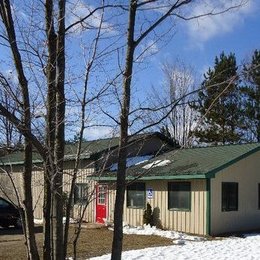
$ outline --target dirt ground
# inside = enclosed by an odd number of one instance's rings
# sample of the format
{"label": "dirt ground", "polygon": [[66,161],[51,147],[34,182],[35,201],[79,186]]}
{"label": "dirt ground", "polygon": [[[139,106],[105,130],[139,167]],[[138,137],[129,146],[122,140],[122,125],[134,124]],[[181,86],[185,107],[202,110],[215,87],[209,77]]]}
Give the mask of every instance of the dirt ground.
{"label": "dirt ground", "polygon": [[[112,231],[109,231],[107,228],[103,227],[101,228],[93,228],[89,229],[83,228],[78,245],[78,251],[77,249],[79,259],[86,259],[90,257],[102,255],[108,253],[110,253],[112,241]],[[24,243],[23,235],[21,231],[13,228],[7,229],[0,229],[0,259],[11,260],[18,260],[26,259],[26,253]],[[139,249],[148,247],[163,246],[172,245],[172,240],[156,236],[127,235],[124,235],[124,239],[123,250]],[[36,229],[36,237],[39,248],[41,248],[43,239],[42,231],[42,227],[38,226]],[[74,231],[73,226],[70,231],[70,241],[68,253],[68,256],[72,255],[72,239]]]}

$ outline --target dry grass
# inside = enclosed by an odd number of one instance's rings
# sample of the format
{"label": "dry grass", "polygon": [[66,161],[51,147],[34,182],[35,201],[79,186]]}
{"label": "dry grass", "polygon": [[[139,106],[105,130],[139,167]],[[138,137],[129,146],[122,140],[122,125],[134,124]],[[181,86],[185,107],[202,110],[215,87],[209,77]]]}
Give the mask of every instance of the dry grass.
{"label": "dry grass", "polygon": [[[112,241],[112,232],[105,228],[99,228],[97,229],[82,229],[82,231],[78,245],[78,251],[77,249],[79,259],[85,259],[90,257],[102,255],[108,253],[110,253]],[[11,260],[16,260],[26,259],[26,253],[24,244],[23,235],[18,231],[14,229],[4,230],[0,228],[0,259]],[[172,245],[172,241],[169,239],[156,236],[127,235],[126,235],[124,235],[124,241],[123,250],[139,249],[148,247],[163,246]],[[36,239],[40,249],[42,244],[43,239],[42,232],[42,228],[38,226],[37,231]],[[72,255],[72,241],[70,240],[68,255]],[[70,236],[72,237],[74,231],[72,227],[70,231]]]}

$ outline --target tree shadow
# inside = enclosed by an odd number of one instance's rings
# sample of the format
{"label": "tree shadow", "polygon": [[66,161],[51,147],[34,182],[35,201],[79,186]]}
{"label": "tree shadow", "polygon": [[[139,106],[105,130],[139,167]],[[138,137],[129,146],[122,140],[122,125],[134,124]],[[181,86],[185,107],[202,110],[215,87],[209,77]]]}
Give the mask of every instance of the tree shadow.
{"label": "tree shadow", "polygon": [[[13,227],[5,228],[1,228],[0,226],[0,235],[21,235],[23,234],[23,230],[18,228]],[[38,233],[42,233],[43,231],[43,226],[35,226],[34,232],[36,233],[34,234]]]}
{"label": "tree shadow", "polygon": [[162,228],[162,223],[160,219],[160,209],[159,207],[155,207],[153,210],[153,214],[152,216],[153,220],[152,221],[154,226],[156,226],[156,228],[162,229],[163,227]]}

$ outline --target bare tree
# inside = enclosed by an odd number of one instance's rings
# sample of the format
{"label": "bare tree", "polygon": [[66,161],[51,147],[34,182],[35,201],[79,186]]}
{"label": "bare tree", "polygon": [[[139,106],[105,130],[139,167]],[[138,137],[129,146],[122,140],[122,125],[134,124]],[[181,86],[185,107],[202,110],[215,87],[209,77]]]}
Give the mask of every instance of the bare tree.
{"label": "bare tree", "polygon": [[[96,70],[98,62],[93,62],[99,57],[99,64],[106,56],[106,52],[111,53],[106,48],[97,53],[97,44],[101,34],[104,38],[104,28],[102,24],[103,18],[99,16],[99,12],[105,9],[103,2],[95,9],[89,8],[86,16],[82,19],[78,17],[65,27],[65,18],[73,14],[65,12],[72,9],[66,9],[66,0],[55,2],[51,0],[46,0],[44,5],[36,6],[33,0],[30,5],[24,4],[25,10],[31,13],[24,13],[27,19],[23,20],[16,16],[20,6],[12,6],[9,0],[0,2],[1,28],[1,44],[12,53],[13,58],[10,64],[14,67],[15,75],[21,94],[11,96],[19,108],[16,115],[12,111],[12,107],[5,103],[0,103],[0,115],[7,119],[10,124],[15,127],[24,138],[25,157],[24,161],[23,190],[28,250],[28,259],[39,259],[39,255],[35,240],[33,218],[32,195],[32,148],[34,147],[42,158],[44,173],[44,203],[43,207],[44,225],[43,259],[65,259],[68,236],[68,220],[63,234],[63,172],[65,133],[65,120],[69,118],[65,114],[66,101],[73,104],[72,95],[66,100],[65,95],[66,73],[65,60],[66,56],[65,35],[69,38],[74,29],[82,26],[83,30],[97,30],[97,36],[89,43],[92,53],[87,64],[84,69],[83,90],[82,99],[78,91],[70,92],[76,96],[77,107],[81,108],[81,123],[80,138],[72,182],[68,207],[68,217],[72,202],[73,187],[77,175],[81,150],[81,144],[87,120],[85,113],[87,105],[105,92],[110,85],[107,81],[103,83],[101,88],[87,98],[91,70],[94,65]],[[78,83],[78,77],[72,74],[67,75],[67,85],[73,88],[75,84],[71,78],[75,77],[74,81]],[[8,78],[2,77],[5,82],[2,86],[6,92],[12,92],[11,84]],[[35,134],[40,131],[34,128],[39,124],[45,129],[44,138]],[[100,22],[100,26],[92,25],[95,18]],[[28,14],[32,14],[32,19],[28,19]],[[114,7],[106,4],[106,8]],[[90,22],[86,23],[89,18]]]}
{"label": "bare tree", "polygon": [[[157,125],[160,130],[164,129],[169,132],[170,136],[183,147],[187,147],[189,138],[189,135],[193,125],[195,117],[195,113],[191,108],[189,104],[196,98],[196,75],[193,68],[184,64],[185,63],[178,59],[173,63],[165,62],[162,67],[164,75],[164,79],[162,87],[159,92],[157,87],[153,87],[150,99],[151,99],[151,107],[162,107],[157,113],[149,114],[147,116],[147,121],[157,121],[170,111],[169,115],[165,119],[162,123]],[[181,100],[177,105],[176,100]]]}
{"label": "bare tree", "polygon": [[[128,17],[126,45],[126,51],[124,68],[122,82],[122,91],[120,119],[119,121],[120,129],[120,137],[118,159],[118,165],[116,191],[116,196],[114,216],[114,232],[111,259],[121,259],[123,235],[123,229],[122,225],[123,221],[123,209],[126,180],[126,165],[128,134],[129,127],[130,103],[132,98],[131,93],[131,82],[133,78],[133,67],[135,60],[135,53],[139,45],[153,33],[157,35],[156,31],[160,29],[162,23],[166,20],[173,17],[177,17],[184,20],[190,20],[208,15],[214,15],[222,13],[234,8],[234,6],[224,9],[214,9],[209,12],[200,14],[195,16],[187,16],[185,13],[186,8],[188,8],[195,2],[191,0],[175,1],[161,1],[143,1],[131,0],[128,9]],[[153,12],[155,8],[161,12],[153,19],[149,19],[147,13],[149,11]],[[147,128],[153,125],[151,123]],[[154,17],[151,13],[150,17]],[[136,25],[140,23],[140,27]]]}
{"label": "bare tree", "polygon": [[[39,256],[35,240],[31,185],[32,177],[32,146],[34,146],[42,157],[45,165],[45,178],[46,182],[45,201],[45,232],[44,259],[51,259],[51,255],[54,259],[63,259],[63,242],[62,235],[63,231],[62,218],[62,179],[64,148],[64,124],[65,106],[64,89],[65,57],[64,53],[65,21],[65,1],[59,1],[58,6],[58,16],[57,31],[54,31],[53,1],[46,1],[46,33],[48,38],[49,58],[47,65],[48,99],[47,112],[50,116],[47,125],[47,148],[32,134],[31,111],[30,96],[28,79],[25,75],[25,66],[22,58],[21,51],[18,46],[15,25],[12,14],[10,1],[1,1],[0,8],[0,12],[6,33],[4,39],[10,46],[11,51],[18,79],[18,83],[21,91],[22,99],[20,103],[22,108],[22,115],[21,120],[12,114],[9,107],[4,107],[2,103],[0,109],[1,115],[7,118],[10,122],[16,126],[20,133],[24,135],[24,143],[25,151],[23,185],[25,216],[29,259],[39,259]],[[51,237],[50,217],[52,207],[52,216],[53,232]],[[51,241],[53,239],[53,250],[51,253]],[[52,186],[50,191],[50,180],[52,180]]]}
{"label": "bare tree", "polygon": [[[34,1],[24,3],[24,7],[27,12],[26,19],[22,20],[19,15],[19,4],[11,6],[10,0],[2,0],[0,4],[1,28],[1,45],[8,49],[12,55],[12,61],[21,95],[15,99],[19,107],[19,116],[13,114],[10,108],[0,104],[0,115],[8,119],[24,137],[24,150],[23,187],[26,229],[28,249],[28,259],[39,259],[39,255],[35,240],[33,216],[31,183],[32,179],[32,148],[34,147],[42,158],[44,171],[44,236],[43,259],[65,259],[68,234],[68,221],[63,235],[62,215],[63,211],[63,181],[65,130],[66,124],[69,120],[65,113],[65,109],[69,103],[78,102],[81,111],[80,122],[80,139],[82,136],[89,118],[85,114],[87,104],[94,100],[102,101],[101,97],[108,88],[116,89],[118,82],[122,79],[122,91],[115,92],[120,105],[120,111],[116,111],[116,115],[120,114],[120,120],[114,120],[120,129],[117,190],[114,219],[115,223],[112,253],[112,259],[120,259],[122,250],[122,218],[125,188],[125,177],[129,124],[129,117],[135,123],[134,117],[141,109],[131,110],[131,86],[134,62],[141,60],[145,51],[140,46],[152,35],[158,38],[170,32],[172,27],[171,22],[164,32],[157,31],[165,20],[169,19],[175,24],[175,19],[189,20],[207,15],[219,14],[234,8],[233,2],[227,9],[217,9],[194,16],[189,16],[187,10],[196,2],[191,0],[161,1],[152,0],[144,1],[131,0],[129,6],[119,1],[112,4],[102,2],[96,7],[88,7],[85,15],[68,16],[74,12],[68,9],[69,2],[62,0],[57,1],[47,0],[43,2]],[[73,44],[74,39],[70,37],[72,33],[78,33],[78,27],[90,33],[85,39],[81,38],[84,51],[91,48],[87,66],[82,70],[78,68],[78,54],[72,47],[70,55],[65,41],[65,37]],[[41,139],[35,135],[33,127],[36,119],[36,109],[32,106],[40,102],[43,116],[43,125],[45,129],[45,140]],[[117,30],[115,36],[108,38],[105,32],[111,30],[109,21],[114,21],[114,26]],[[114,62],[119,64],[119,69],[110,69],[110,62],[116,55],[118,59]],[[77,97],[75,102],[69,94],[65,99],[65,85]],[[79,143],[74,172],[76,176],[81,148]],[[79,98],[77,85],[83,86],[83,95]],[[91,84],[90,71],[94,71],[94,77],[98,79]],[[104,10],[112,11],[112,15],[108,17],[103,14]],[[68,218],[72,195],[70,195],[67,214]],[[92,92],[92,97],[86,98],[87,91]],[[154,125],[150,124],[137,131],[144,130]],[[125,26],[124,19],[127,14],[128,22]],[[102,38],[103,45],[96,46]],[[93,36],[95,30],[94,40],[90,41],[89,37]],[[70,187],[72,192],[75,179]],[[127,38],[123,38],[127,30]],[[121,56],[123,49],[126,54]],[[71,19],[66,26],[66,20]],[[104,77],[99,76],[104,71]],[[101,87],[96,87],[97,81]],[[93,59],[99,61],[94,64]],[[89,91],[91,85],[95,86]],[[115,115],[109,118],[114,119]],[[72,69],[73,65],[77,68]]]}
{"label": "bare tree", "polygon": [[[11,152],[11,151],[19,149],[19,146],[21,146],[22,138],[21,134],[20,134],[11,122],[6,118],[2,116],[0,118],[0,138],[1,148],[2,148],[7,152]],[[15,96],[19,96],[19,90],[13,83],[12,86],[5,86],[9,84],[8,83],[5,79],[5,77],[0,75],[0,84],[4,87],[2,87],[0,96],[1,100],[1,102],[5,107],[9,107],[10,108],[10,112],[18,117],[18,112],[19,108],[17,102],[16,102],[11,98],[9,97]],[[7,92],[7,90],[12,90],[12,92]]]}

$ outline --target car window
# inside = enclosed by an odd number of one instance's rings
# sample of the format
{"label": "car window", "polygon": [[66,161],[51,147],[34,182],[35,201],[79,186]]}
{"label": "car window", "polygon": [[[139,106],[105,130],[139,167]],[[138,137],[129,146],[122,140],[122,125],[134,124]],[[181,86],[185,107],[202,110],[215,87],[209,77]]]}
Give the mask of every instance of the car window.
{"label": "car window", "polygon": [[2,199],[0,199],[0,208],[5,208],[10,207],[10,204],[6,201]]}

